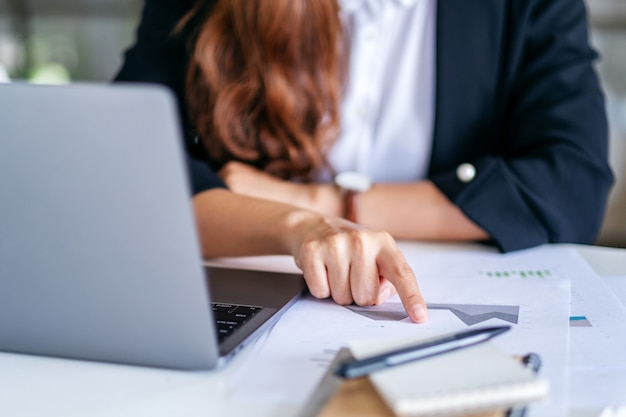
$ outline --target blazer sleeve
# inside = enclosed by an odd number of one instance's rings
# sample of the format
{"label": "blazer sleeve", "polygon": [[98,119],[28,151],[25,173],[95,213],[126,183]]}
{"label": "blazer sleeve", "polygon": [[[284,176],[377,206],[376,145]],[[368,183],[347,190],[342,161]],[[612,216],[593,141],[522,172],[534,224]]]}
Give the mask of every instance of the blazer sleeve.
{"label": "blazer sleeve", "polygon": [[507,2],[510,6],[505,32],[506,46],[503,50],[502,74],[499,90],[502,98],[495,113],[499,127],[493,132],[495,144],[487,155],[475,156],[469,162],[476,166],[477,173],[473,181],[464,184],[451,169],[433,174],[431,180],[470,218],[487,231],[501,251],[506,252],[552,242],[593,243],[601,226],[608,194],[613,182],[613,176],[608,163],[608,132],[603,95],[592,63],[598,55],[589,46],[586,11],[582,0],[522,0]]}
{"label": "blazer sleeve", "polygon": [[188,31],[177,35],[173,33],[175,26],[193,5],[191,0],[146,0],[137,32],[135,43],[125,52],[123,65],[113,81],[117,82],[155,83],[167,87],[175,94],[178,104],[182,135],[185,139],[186,161],[191,185],[192,195],[216,187],[225,187],[224,183],[210,165],[202,147],[197,141],[188,123],[185,107],[184,90],[185,73],[189,58],[187,47]]}

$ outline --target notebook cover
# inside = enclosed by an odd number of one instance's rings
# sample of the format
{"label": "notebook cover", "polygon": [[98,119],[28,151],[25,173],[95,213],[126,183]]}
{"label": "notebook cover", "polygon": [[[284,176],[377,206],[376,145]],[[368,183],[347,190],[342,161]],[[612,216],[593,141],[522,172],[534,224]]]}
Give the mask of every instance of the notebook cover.
{"label": "notebook cover", "polygon": [[[461,415],[506,408],[539,400],[547,395],[548,384],[512,357],[489,342],[394,367],[373,373],[369,377],[373,385],[392,411],[399,416]],[[351,345],[352,354],[359,359],[380,351],[368,343]]]}

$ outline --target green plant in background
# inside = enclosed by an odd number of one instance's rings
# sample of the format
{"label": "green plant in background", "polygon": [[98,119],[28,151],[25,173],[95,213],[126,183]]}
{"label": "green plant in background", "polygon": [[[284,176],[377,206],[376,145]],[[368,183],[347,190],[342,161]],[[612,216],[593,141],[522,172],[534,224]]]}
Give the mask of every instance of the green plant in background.
{"label": "green plant in background", "polygon": [[64,65],[54,62],[50,62],[39,65],[32,70],[28,77],[28,81],[37,84],[65,84],[71,82],[71,76],[69,70]]}
{"label": "green plant in background", "polygon": [[71,82],[73,70],[76,67],[79,60],[76,43],[76,38],[71,31],[58,33],[56,27],[46,28],[45,26],[40,28],[37,34],[32,35],[27,42],[30,49],[31,58],[30,62],[31,66],[26,73],[26,78],[29,82],[44,84],[61,84]]}
{"label": "green plant in background", "polygon": [[75,31],[75,19],[70,18],[48,17],[37,17],[31,4],[23,0],[6,0],[8,24],[4,29],[0,28],[0,64],[0,80],[7,79],[7,73],[14,79],[38,83],[52,84],[67,83],[72,80],[72,75],[76,70],[79,59],[77,51],[77,38]]}

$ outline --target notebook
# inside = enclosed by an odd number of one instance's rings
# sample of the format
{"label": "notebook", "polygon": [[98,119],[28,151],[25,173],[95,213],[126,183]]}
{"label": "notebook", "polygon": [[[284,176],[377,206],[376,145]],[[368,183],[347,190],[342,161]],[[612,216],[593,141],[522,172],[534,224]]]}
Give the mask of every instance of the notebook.
{"label": "notebook", "polygon": [[[465,415],[497,410],[504,410],[517,405],[522,405],[542,399],[548,394],[548,383],[511,356],[505,353],[490,342],[480,344],[375,372],[369,375],[371,383],[392,411],[398,416],[440,416]],[[355,358],[360,359],[393,348],[400,348],[405,342],[408,347],[416,342],[383,341],[383,343],[362,342],[350,344],[350,349]]]}
{"label": "notebook", "polygon": [[76,84],[58,87],[10,84],[0,85],[0,295],[0,347],[2,351],[181,369],[211,369],[221,365],[268,327],[306,290],[303,275],[204,267],[196,234],[175,102],[168,90],[154,86]]}

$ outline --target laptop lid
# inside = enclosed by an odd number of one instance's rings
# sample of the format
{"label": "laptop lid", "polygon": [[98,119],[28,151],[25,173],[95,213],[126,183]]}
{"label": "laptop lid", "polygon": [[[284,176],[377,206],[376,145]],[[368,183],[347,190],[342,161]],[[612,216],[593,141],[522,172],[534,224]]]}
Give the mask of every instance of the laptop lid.
{"label": "laptop lid", "polygon": [[[0,271],[0,350],[16,352],[185,369],[210,369],[221,363],[205,274],[217,277],[224,274],[203,268],[190,200],[174,100],[167,90],[154,86],[69,85],[60,87],[10,84],[0,86]],[[283,305],[292,301],[304,288],[301,277],[290,276],[300,284],[289,295],[280,297]],[[222,357],[237,349],[236,342],[222,350]],[[268,319],[275,318],[283,307],[277,303]],[[232,296],[238,290],[215,290]],[[250,304],[259,305],[267,301],[250,299]],[[248,339],[242,334],[238,343]]]}

